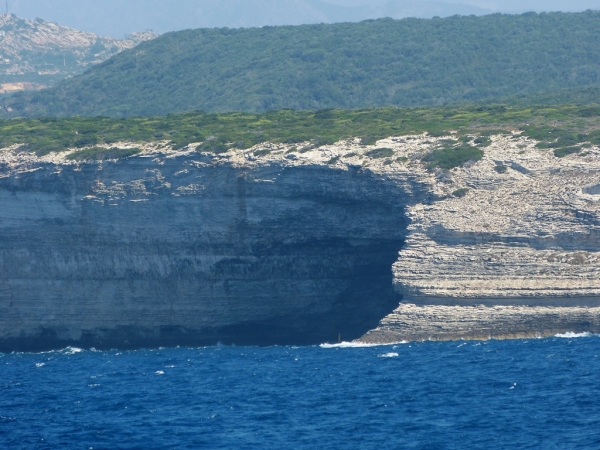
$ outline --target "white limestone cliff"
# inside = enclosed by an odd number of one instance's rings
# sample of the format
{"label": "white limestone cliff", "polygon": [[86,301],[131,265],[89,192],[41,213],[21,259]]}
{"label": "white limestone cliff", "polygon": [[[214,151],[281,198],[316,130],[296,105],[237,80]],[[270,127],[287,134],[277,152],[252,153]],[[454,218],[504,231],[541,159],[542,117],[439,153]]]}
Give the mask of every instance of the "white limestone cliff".
{"label": "white limestone cliff", "polygon": [[[16,146],[0,151],[0,228],[2,232],[0,295],[0,342],[12,349],[21,341],[34,348],[45,335],[53,344],[132,346],[218,342],[247,343],[304,343],[338,338],[359,338],[368,342],[393,342],[397,340],[532,336],[568,331],[599,332],[600,280],[600,149],[592,146],[562,159],[516,132],[492,137],[482,159],[451,170],[429,170],[422,157],[454,137],[435,138],[425,135],[391,137],[368,147],[353,139],[326,146],[266,144],[218,155],[196,153],[194,144],[177,152],[165,143],[117,143],[112,146],[144,148],[142,154],[119,161],[75,162],[67,158],[75,150],[38,157]],[[62,306],[49,316],[59,302]]]}

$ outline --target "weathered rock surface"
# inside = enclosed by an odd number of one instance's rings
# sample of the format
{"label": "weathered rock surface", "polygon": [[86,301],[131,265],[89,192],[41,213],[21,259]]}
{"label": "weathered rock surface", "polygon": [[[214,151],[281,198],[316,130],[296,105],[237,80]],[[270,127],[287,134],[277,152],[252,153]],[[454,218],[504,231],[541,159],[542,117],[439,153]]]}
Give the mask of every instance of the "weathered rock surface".
{"label": "weathered rock surface", "polygon": [[[393,342],[406,339],[447,339],[496,337],[544,336],[566,331],[600,332],[598,317],[600,301],[600,153],[597,148],[564,158],[556,158],[551,150],[536,149],[534,142],[516,133],[511,136],[495,136],[482,161],[446,173],[438,172],[431,184],[434,201],[409,207],[408,214],[411,220],[406,244],[393,268],[395,288],[403,295],[403,303],[394,313],[383,320],[378,328],[360,339],[369,342]],[[456,198],[450,194],[461,187],[469,190],[464,197]],[[498,165],[507,167],[503,174],[495,170]],[[489,307],[468,307],[482,304]]]}
{"label": "weathered rock surface", "polygon": [[360,338],[361,342],[373,344],[383,344],[407,341],[438,340],[474,340],[547,337],[563,333],[600,333],[600,307],[504,306],[500,305],[492,306],[481,305],[475,306],[421,305],[402,303],[395,312],[387,316],[376,329],[370,331]]}
{"label": "weathered rock surface", "polygon": [[[407,244],[394,268],[395,282],[407,302],[457,304],[484,303],[488,300],[494,303],[541,305],[546,304],[600,304],[600,195],[594,193],[600,182],[600,154],[597,147],[580,155],[556,159],[551,150],[536,149],[532,141],[516,136],[495,137],[482,161],[465,168],[454,169],[449,176],[434,187],[438,189],[461,187],[470,188],[463,198],[448,198],[430,205],[417,205],[409,210],[411,221]],[[507,173],[497,173],[494,169],[498,163],[508,167]]]}
{"label": "weathered rock surface", "polygon": [[[38,158],[16,147],[0,151],[0,350],[27,350],[69,345],[104,347],[133,347],[166,345],[315,343],[360,338],[367,342],[391,342],[408,339],[537,336],[569,331],[597,331],[600,300],[600,149],[591,147],[580,153],[557,159],[550,150],[535,149],[535,142],[517,134],[494,137],[481,161],[448,171],[428,171],[421,158],[444,140],[425,135],[390,138],[368,148],[353,140],[319,148],[265,144],[247,151],[233,151],[221,156],[197,153],[193,147],[174,153],[160,143],[147,145],[143,154],[118,161],[68,162],[66,152]],[[376,146],[393,149],[393,157],[375,158],[366,154]],[[469,188],[463,198],[451,195],[460,188]],[[498,164],[508,167],[503,174],[494,169]]]}

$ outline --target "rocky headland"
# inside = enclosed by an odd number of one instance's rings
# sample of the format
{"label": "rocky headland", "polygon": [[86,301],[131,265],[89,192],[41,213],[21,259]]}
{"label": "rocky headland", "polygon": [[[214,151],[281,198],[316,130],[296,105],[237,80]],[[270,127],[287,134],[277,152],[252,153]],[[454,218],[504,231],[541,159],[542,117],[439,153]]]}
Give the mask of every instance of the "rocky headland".
{"label": "rocky headland", "polygon": [[132,48],[142,42],[157,37],[156,33],[148,32],[135,33],[125,39],[98,36],[94,33],[77,30],[40,19],[30,20],[20,18],[12,14],[2,14],[0,18],[0,94],[11,94],[19,91],[36,90],[48,87],[65,78],[81,73],[93,65],[97,64],[124,50]]}
{"label": "rocky headland", "polygon": [[559,158],[518,131],[492,136],[481,159],[450,170],[432,169],[422,157],[458,137],[419,135],[391,137],[366,147],[357,139],[324,146],[269,144],[219,154],[201,153],[193,145],[174,151],[167,142],[114,144],[123,148],[140,147],[143,152],[121,160],[81,161],[70,158],[78,149],[39,157],[17,145],[0,151],[0,351],[45,349],[65,345],[130,348],[165,345],[252,344],[305,344],[357,339],[368,343],[387,343],[405,340],[545,336],[568,331],[600,333],[600,149],[596,146]]}

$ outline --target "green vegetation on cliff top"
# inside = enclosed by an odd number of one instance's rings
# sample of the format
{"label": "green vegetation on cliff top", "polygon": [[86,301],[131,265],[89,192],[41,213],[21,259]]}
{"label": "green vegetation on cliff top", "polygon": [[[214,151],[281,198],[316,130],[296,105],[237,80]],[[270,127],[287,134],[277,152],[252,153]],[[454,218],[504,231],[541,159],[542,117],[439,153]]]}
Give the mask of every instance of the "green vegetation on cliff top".
{"label": "green vegetation on cliff top", "polygon": [[[330,144],[346,138],[361,138],[363,144],[373,144],[380,138],[427,132],[434,136],[448,135],[449,131],[456,131],[462,139],[459,146],[433,154],[429,162],[432,167],[446,168],[480,157],[479,148],[489,144],[488,135],[518,129],[540,142],[539,147],[547,148],[558,156],[572,152],[572,147],[583,144],[600,145],[600,105],[588,106],[516,107],[497,106],[479,107],[401,109],[392,107],[365,110],[275,111],[263,113],[238,113],[212,114],[192,112],[162,117],[134,118],[126,119],[77,117],[61,119],[56,118],[0,120],[0,149],[20,143],[24,148],[41,155],[73,148],[82,149],[71,158],[84,160],[92,157],[113,158],[124,157],[136,153],[117,149],[119,142],[132,142],[138,144],[167,140],[174,148],[182,148],[191,143],[203,143],[197,150],[218,153],[234,148],[247,148],[265,142],[301,143],[310,142],[314,145]],[[373,157],[387,157],[386,149],[379,149]],[[478,136],[474,141],[467,134]]]}
{"label": "green vegetation on cliff top", "polygon": [[274,110],[288,108],[307,110],[330,108],[367,108],[383,106],[413,106],[481,103],[510,98],[516,103],[526,103],[531,94],[538,95],[543,103],[581,103],[597,96],[600,83],[600,12],[589,11],[582,13],[559,13],[500,15],[396,20],[386,19],[356,23],[235,29],[201,29],[169,33],[123,53],[51,89],[32,94],[21,94],[1,100],[3,117],[38,116],[102,115],[113,117],[150,116],[196,110],[213,112]]}

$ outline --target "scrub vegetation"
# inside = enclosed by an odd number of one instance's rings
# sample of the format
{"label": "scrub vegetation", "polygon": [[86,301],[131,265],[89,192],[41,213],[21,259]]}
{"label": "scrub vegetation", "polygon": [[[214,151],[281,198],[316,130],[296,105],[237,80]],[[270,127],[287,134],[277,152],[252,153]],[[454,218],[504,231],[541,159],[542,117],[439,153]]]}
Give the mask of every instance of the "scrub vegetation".
{"label": "scrub vegetation", "polygon": [[[298,144],[298,151],[347,139],[360,139],[363,144],[375,145],[378,140],[392,136],[428,133],[432,136],[454,136],[437,142],[441,146],[425,157],[431,168],[447,169],[481,157],[483,149],[491,142],[488,136],[520,129],[525,135],[540,141],[539,146],[555,152],[556,156],[563,156],[574,148],[600,144],[600,131],[597,126],[600,110],[598,106],[512,107],[500,106],[454,108],[388,108],[353,110],[328,110],[325,118],[320,111],[299,111],[285,110],[262,113],[236,113],[212,114],[193,112],[167,116],[123,119],[82,117],[0,120],[0,149],[17,144],[40,155],[72,149],[82,149],[69,157],[79,160],[130,156],[136,149],[118,149],[117,143],[126,142],[145,143],[162,142],[178,149],[194,144],[199,152],[223,153],[233,149],[249,148],[264,142]],[[394,155],[388,148],[376,148],[368,150],[370,158],[386,158]],[[258,148],[255,154],[260,155],[267,152]]]}
{"label": "scrub vegetation", "polygon": [[449,147],[433,151],[433,152],[425,156],[422,160],[428,163],[428,167],[431,171],[436,168],[446,169],[450,169],[464,165],[467,161],[477,161],[482,159],[484,152],[480,149],[476,147],[465,145],[455,147]]}

